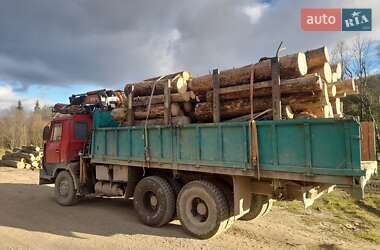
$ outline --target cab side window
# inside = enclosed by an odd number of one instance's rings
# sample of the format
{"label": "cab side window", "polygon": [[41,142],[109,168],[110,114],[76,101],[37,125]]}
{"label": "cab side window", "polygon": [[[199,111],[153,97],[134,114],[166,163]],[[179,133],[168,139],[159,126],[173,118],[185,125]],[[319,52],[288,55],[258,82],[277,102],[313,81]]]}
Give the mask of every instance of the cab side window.
{"label": "cab side window", "polygon": [[62,136],[62,123],[57,123],[53,125],[53,127],[51,137],[51,141],[60,141]]}
{"label": "cab side window", "polygon": [[88,136],[88,126],[87,122],[75,122],[74,125],[74,139],[79,140],[86,140]]}

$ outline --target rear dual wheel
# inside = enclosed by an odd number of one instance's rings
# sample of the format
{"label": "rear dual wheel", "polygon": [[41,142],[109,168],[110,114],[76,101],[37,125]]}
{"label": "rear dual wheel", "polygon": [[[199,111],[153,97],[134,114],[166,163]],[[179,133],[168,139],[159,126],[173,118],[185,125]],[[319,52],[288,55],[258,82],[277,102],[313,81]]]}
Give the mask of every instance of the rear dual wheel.
{"label": "rear dual wheel", "polygon": [[222,190],[209,181],[198,180],[187,183],[181,190],[177,199],[177,212],[182,225],[188,233],[196,237],[202,239],[210,238],[218,234],[227,228],[227,225],[229,217],[229,205],[226,197]]}
{"label": "rear dual wheel", "polygon": [[145,224],[151,226],[159,227],[164,225],[171,221],[175,214],[175,193],[172,187],[167,180],[161,177],[157,176],[150,176],[142,179],[136,186],[134,193],[134,208],[137,213],[140,220]]}

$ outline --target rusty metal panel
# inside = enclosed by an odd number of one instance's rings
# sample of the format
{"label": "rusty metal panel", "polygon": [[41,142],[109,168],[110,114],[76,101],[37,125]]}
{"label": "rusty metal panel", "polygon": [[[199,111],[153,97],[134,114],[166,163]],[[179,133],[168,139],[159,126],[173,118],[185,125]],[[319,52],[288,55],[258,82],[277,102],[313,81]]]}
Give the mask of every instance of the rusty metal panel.
{"label": "rusty metal panel", "polygon": [[361,157],[362,161],[375,161],[376,159],[376,154],[375,133],[375,127],[373,122],[361,122]]}

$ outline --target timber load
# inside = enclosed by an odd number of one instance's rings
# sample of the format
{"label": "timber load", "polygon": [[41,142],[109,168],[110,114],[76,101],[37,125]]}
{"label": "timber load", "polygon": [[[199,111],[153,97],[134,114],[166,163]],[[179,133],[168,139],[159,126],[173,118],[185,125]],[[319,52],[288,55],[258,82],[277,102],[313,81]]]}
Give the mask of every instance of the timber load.
{"label": "timber load", "polygon": [[31,145],[27,146],[23,146],[20,148],[14,148],[13,151],[5,151],[5,153],[0,161],[0,166],[10,167],[24,169],[40,169],[42,164],[43,153],[40,147]]}
{"label": "timber load", "polygon": [[[122,107],[113,109],[111,113],[113,119],[124,125],[182,125],[190,123],[208,122],[239,121],[251,119],[273,119],[273,107],[272,88],[273,84],[272,77],[272,59],[264,57],[256,63],[221,71],[217,70],[206,75],[194,76],[189,72],[183,71],[150,78],[136,83],[129,83],[125,85],[124,92],[126,99]],[[327,47],[323,47],[302,52],[278,57],[278,72],[280,80],[279,89],[281,103],[282,119],[315,118],[336,118],[343,117],[342,97],[358,94],[355,82],[351,79],[342,80],[342,67],[339,63],[335,64],[331,63]]]}

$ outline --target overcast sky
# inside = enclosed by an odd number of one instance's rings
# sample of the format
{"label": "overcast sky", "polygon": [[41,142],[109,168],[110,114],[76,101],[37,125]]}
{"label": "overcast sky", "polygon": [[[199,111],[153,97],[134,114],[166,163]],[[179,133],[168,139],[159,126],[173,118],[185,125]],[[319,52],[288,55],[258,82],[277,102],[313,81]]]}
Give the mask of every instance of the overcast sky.
{"label": "overcast sky", "polygon": [[43,103],[65,102],[71,93],[79,93],[99,88],[123,88],[124,83],[136,81],[153,76],[180,70],[187,70],[196,75],[206,73],[215,67],[226,68],[243,65],[257,61],[260,57],[273,55],[276,48],[281,40],[285,41],[286,54],[326,45],[332,47],[338,40],[348,40],[358,34],[351,32],[303,32],[300,27],[300,9],[306,7],[372,8],[373,16],[373,31],[360,34],[376,41],[380,39],[380,32],[377,27],[380,19],[380,0],[368,0],[346,1],[342,0],[320,1],[311,1],[279,0],[275,1],[233,0],[194,0],[190,1],[170,0],[133,1],[125,0],[19,0],[0,0],[0,108],[8,107],[20,99],[29,105],[38,99]]}

